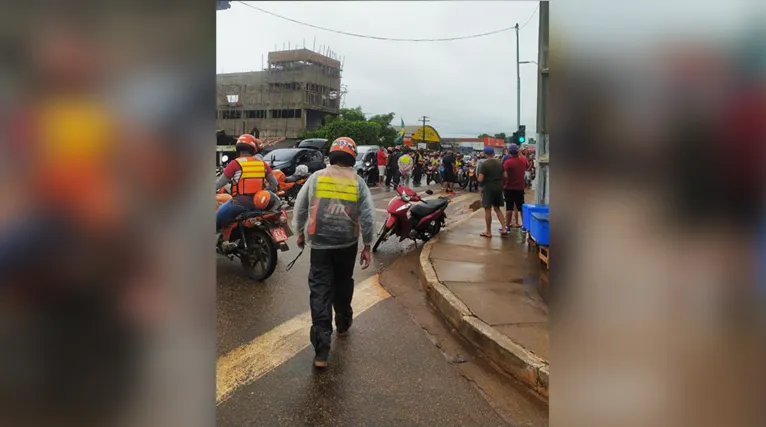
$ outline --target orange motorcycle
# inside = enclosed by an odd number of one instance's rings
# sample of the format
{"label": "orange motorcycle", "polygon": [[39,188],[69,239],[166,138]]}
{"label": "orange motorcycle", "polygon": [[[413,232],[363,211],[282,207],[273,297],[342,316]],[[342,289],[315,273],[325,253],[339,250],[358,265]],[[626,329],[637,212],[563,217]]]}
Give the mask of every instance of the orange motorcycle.
{"label": "orange motorcycle", "polygon": [[[275,271],[278,259],[278,251],[289,251],[287,240],[293,233],[289,225],[287,213],[284,209],[269,211],[247,211],[237,216],[231,223],[224,225],[225,228],[233,228],[230,239],[234,242],[238,242],[236,249],[224,252],[221,246],[222,238],[220,234],[216,246],[216,252],[232,260],[236,257],[240,259],[242,267],[251,279],[261,281],[270,277]],[[216,195],[217,209],[224,203],[232,199],[231,194],[219,193]]]}
{"label": "orange motorcycle", "polygon": [[287,204],[287,206],[293,206],[299,192],[305,183],[308,177],[304,174],[299,174],[297,173],[287,178],[281,170],[274,170],[273,172],[274,176],[278,183],[279,187],[277,194],[283,202]]}

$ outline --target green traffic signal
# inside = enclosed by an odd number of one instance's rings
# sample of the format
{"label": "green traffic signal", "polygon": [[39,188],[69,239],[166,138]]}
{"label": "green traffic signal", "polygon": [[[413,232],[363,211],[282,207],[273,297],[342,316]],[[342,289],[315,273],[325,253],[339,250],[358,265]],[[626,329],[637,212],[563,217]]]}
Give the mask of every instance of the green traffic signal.
{"label": "green traffic signal", "polygon": [[522,143],[526,142],[525,141],[525,137],[521,136],[519,138],[519,142]]}

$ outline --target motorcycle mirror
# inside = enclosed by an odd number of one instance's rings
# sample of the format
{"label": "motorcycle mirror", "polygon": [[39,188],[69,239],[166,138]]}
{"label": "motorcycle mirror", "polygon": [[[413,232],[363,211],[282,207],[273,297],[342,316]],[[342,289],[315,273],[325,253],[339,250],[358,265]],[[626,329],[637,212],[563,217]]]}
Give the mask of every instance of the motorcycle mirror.
{"label": "motorcycle mirror", "polygon": [[228,161],[229,159],[230,158],[226,155],[223,155],[221,158],[221,162],[224,163]]}
{"label": "motorcycle mirror", "polygon": [[425,193],[429,195],[433,195],[434,193],[431,189],[427,189]]}

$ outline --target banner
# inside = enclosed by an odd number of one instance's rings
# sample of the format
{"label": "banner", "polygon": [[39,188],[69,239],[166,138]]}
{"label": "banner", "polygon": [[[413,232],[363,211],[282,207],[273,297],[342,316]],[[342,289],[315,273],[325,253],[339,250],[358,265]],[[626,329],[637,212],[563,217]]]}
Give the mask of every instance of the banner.
{"label": "banner", "polygon": [[505,141],[502,139],[497,138],[485,137],[483,141],[484,146],[488,146],[501,148],[505,148]]}

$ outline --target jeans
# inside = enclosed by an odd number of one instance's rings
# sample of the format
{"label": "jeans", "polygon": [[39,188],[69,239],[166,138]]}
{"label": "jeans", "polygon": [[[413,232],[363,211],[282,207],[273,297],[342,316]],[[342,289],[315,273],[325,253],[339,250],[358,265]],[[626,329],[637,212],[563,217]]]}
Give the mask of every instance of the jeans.
{"label": "jeans", "polygon": [[310,340],[317,353],[326,355],[330,347],[333,328],[332,320],[333,308],[335,312],[335,326],[342,330],[348,327],[353,314],[351,304],[354,288],[354,281],[353,276],[357,252],[357,244],[345,248],[333,249],[311,249],[310,260],[310,267],[308,281],[310,294],[309,299],[312,322],[310,333]]}
{"label": "jeans", "polygon": [[230,200],[219,207],[216,213],[216,230],[220,230],[224,226],[232,221],[240,214],[248,210],[247,208],[237,205],[233,204],[231,200]]}

